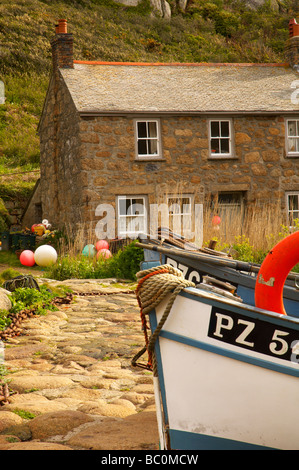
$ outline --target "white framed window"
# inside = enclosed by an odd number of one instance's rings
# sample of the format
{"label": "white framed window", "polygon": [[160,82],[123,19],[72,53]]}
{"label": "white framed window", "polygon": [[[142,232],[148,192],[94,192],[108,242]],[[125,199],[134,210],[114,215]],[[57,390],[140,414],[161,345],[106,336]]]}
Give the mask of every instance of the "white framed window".
{"label": "white framed window", "polygon": [[167,195],[167,201],[169,217],[169,228],[175,233],[183,236],[187,238],[189,237],[191,232],[192,226],[192,195]]}
{"label": "white framed window", "polygon": [[136,236],[141,233],[143,234],[147,233],[147,200],[146,196],[132,196],[118,196],[117,199],[118,223],[118,237],[129,236]]}
{"label": "white framed window", "polygon": [[136,155],[138,159],[161,158],[160,131],[160,121],[157,119],[136,119],[135,124],[136,146]]}
{"label": "white framed window", "polygon": [[287,212],[288,222],[290,226],[294,226],[294,221],[295,219],[299,219],[299,192],[287,192],[286,195],[286,206]]}
{"label": "white framed window", "polygon": [[209,119],[209,149],[211,157],[223,157],[227,158],[232,156],[232,123],[230,119]]}
{"label": "white framed window", "polygon": [[286,154],[289,156],[299,156],[299,118],[297,119],[287,119],[286,122]]}

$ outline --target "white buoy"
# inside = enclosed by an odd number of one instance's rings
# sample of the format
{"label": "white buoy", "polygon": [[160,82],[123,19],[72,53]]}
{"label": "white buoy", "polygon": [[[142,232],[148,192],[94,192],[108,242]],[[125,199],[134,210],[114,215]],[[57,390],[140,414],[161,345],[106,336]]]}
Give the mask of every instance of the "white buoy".
{"label": "white buoy", "polygon": [[42,267],[47,267],[52,265],[56,263],[57,259],[57,253],[55,249],[52,246],[48,245],[42,245],[35,250],[34,257],[36,264]]}

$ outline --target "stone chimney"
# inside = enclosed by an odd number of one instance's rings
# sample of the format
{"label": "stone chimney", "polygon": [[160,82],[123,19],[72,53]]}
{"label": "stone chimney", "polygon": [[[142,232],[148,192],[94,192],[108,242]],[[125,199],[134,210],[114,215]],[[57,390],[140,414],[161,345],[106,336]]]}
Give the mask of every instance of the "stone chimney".
{"label": "stone chimney", "polygon": [[52,49],[53,67],[54,72],[59,68],[73,68],[73,35],[67,32],[67,20],[63,19],[58,21],[58,25],[55,26],[55,36],[51,42]]}
{"label": "stone chimney", "polygon": [[299,70],[299,23],[298,25],[296,19],[292,19],[289,23],[289,38],[286,45],[286,56],[289,63],[291,67],[293,67]]}

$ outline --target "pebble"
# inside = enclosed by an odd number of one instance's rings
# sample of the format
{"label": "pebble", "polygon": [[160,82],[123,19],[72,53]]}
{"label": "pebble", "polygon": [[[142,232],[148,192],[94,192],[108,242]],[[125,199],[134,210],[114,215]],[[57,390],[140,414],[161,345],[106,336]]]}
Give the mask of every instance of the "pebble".
{"label": "pebble", "polygon": [[114,280],[69,280],[57,284],[66,284],[75,291],[85,294],[76,296],[72,304],[61,305],[58,311],[27,319],[22,324],[22,335],[5,342],[4,364],[8,373],[4,378],[8,382],[10,391],[9,403],[0,406],[0,450],[155,450],[159,448],[159,441],[155,407],[152,373],[144,369],[131,367],[131,359],[144,345],[144,337],[141,330],[140,313],[134,293],[128,293],[130,285],[125,282],[115,284]]}

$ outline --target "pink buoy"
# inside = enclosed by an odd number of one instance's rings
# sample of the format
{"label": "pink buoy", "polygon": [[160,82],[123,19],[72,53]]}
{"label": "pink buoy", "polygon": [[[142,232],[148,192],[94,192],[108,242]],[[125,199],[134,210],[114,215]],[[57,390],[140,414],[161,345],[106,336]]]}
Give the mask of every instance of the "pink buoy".
{"label": "pink buoy", "polygon": [[107,249],[107,250],[109,249],[109,245],[107,241],[105,240],[99,240],[96,244],[95,246],[97,251],[100,251],[102,249]]}
{"label": "pink buoy", "polygon": [[32,251],[28,250],[24,250],[21,254],[19,259],[20,259],[21,264],[25,266],[31,267],[35,265],[34,253]]}
{"label": "pink buoy", "polygon": [[97,254],[97,259],[102,258],[108,259],[108,258],[112,257],[112,255],[110,251],[110,250],[103,248],[105,249],[100,249]]}
{"label": "pink buoy", "polygon": [[219,225],[221,222],[221,218],[219,216],[215,215],[212,219],[212,224],[215,226]]}

